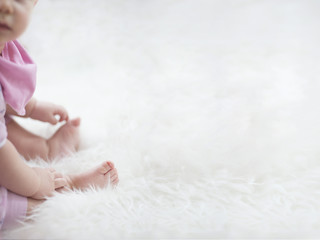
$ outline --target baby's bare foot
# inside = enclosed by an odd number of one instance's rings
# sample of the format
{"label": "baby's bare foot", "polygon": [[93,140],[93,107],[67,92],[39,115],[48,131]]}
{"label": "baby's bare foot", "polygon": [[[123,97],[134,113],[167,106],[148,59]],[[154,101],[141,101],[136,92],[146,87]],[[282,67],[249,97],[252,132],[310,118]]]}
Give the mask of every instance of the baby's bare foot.
{"label": "baby's bare foot", "polygon": [[78,189],[83,190],[91,186],[93,187],[102,188],[108,186],[109,184],[112,186],[116,186],[119,182],[117,170],[112,162],[103,162],[103,163],[92,169],[84,173],[77,175],[72,175],[66,176],[67,181],[70,189]]}
{"label": "baby's bare foot", "polygon": [[70,120],[67,122],[61,127],[58,130],[48,141],[49,151],[49,156],[47,156],[51,159],[56,157],[63,156],[76,152],[78,149],[80,140],[79,133],[80,118],[75,118],[77,119]]}

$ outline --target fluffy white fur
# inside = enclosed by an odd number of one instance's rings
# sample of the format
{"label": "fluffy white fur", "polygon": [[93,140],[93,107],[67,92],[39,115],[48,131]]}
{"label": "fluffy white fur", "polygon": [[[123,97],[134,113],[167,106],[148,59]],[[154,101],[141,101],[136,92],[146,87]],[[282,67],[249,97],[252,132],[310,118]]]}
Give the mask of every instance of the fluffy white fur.
{"label": "fluffy white fur", "polygon": [[[216,0],[147,0],[41,0],[36,7],[31,25],[21,40],[38,64],[39,71],[36,97],[65,105],[72,117],[80,116],[82,120],[81,128],[82,142],[81,151],[72,156],[48,163],[34,159],[30,164],[44,166],[52,166],[65,173],[80,172],[106,160],[113,160],[120,174],[120,184],[116,190],[108,189],[58,194],[50,199],[35,212],[31,221],[4,233],[7,238],[54,239],[163,238],[320,238],[320,148],[319,67],[320,59],[319,40],[320,2],[316,0]],[[27,128],[48,138],[57,127],[27,120],[20,122]]]}

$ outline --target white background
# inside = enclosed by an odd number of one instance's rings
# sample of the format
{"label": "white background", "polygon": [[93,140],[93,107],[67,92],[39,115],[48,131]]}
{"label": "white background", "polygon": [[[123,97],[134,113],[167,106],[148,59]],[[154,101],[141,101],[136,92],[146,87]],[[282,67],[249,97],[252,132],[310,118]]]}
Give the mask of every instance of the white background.
{"label": "white background", "polygon": [[[90,192],[85,195],[59,196],[44,206],[36,223],[21,231],[29,236],[42,237],[49,233],[54,237],[160,237],[319,237],[320,137],[319,77],[320,49],[320,1],[311,0],[100,0],[40,0],[36,7],[30,27],[21,40],[39,66],[36,97],[62,104],[68,109],[71,117],[81,116],[82,147],[79,155],[52,164],[62,171],[79,171],[91,163],[91,156],[97,162],[107,158],[113,160],[118,168],[121,180],[118,191],[105,196],[107,206],[95,208],[99,197]],[[31,128],[46,136],[54,131],[50,126],[27,122]],[[92,212],[86,215],[86,222],[76,210],[90,206]],[[54,227],[44,223],[45,214],[57,223]],[[65,203],[64,213],[58,212]],[[87,198],[85,203],[76,199]],[[107,221],[103,214],[110,217]]]}

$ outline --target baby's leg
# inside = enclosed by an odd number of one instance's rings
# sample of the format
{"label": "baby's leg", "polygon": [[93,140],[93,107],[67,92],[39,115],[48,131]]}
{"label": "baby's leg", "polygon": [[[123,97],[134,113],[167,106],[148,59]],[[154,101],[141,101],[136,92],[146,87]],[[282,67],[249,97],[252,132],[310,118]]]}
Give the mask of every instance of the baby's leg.
{"label": "baby's leg", "polygon": [[[103,162],[97,166],[85,172],[80,174],[68,175],[66,177],[68,180],[68,188],[72,190],[78,189],[80,190],[84,190],[90,187],[98,187],[102,188],[110,184],[113,187],[117,185],[119,181],[117,170],[112,162]],[[27,216],[31,214],[33,209],[45,201],[43,200],[36,200],[28,197],[26,214]],[[62,188],[60,192],[64,192]]]}
{"label": "baby's leg", "polygon": [[[119,180],[117,170],[112,162],[103,162],[97,166],[81,174],[67,175],[66,178],[68,182],[68,189],[71,190],[79,189],[80,190],[84,190],[90,187],[101,187],[99,188],[105,187],[109,185],[114,187],[118,184]],[[36,200],[28,197],[28,202],[26,214],[27,216],[31,214],[34,208],[40,205],[45,200]],[[64,192],[64,189],[60,189],[59,192]]]}
{"label": "baby's leg", "polygon": [[79,147],[80,139],[79,134],[80,118],[76,118],[68,121],[63,126],[59,128],[55,134],[48,140],[49,152],[48,157],[51,158],[59,157],[63,156],[68,155],[77,151]]}
{"label": "baby's leg", "polygon": [[70,189],[78,189],[83,190],[89,188],[90,186],[100,188],[102,188],[109,185],[111,186],[115,186],[118,184],[119,180],[117,170],[112,162],[103,162],[97,166],[83,173],[75,175],[70,175],[66,176],[67,181]]}
{"label": "baby's leg", "polygon": [[15,121],[12,118],[7,124],[8,138],[13,144],[16,148],[19,153],[27,160],[32,158],[39,157],[45,159],[51,159],[59,156],[63,156],[73,152],[77,151],[79,144],[79,131],[80,119],[76,119],[69,121],[58,130],[50,139],[46,139],[36,135],[28,131],[22,127]]}
{"label": "baby's leg", "polygon": [[[22,220],[28,215],[32,214],[33,209],[45,201],[43,200],[36,200],[31,198],[27,198],[16,194],[9,191],[3,187],[0,186],[0,230],[4,228],[8,228],[14,226],[18,220]],[[119,180],[117,171],[112,162],[103,162],[97,166],[83,173],[79,174],[71,175],[67,175],[66,178],[68,182],[68,188],[72,190],[79,189],[84,190],[90,187],[97,187],[101,188],[109,185],[114,186],[118,185]],[[63,189],[60,190],[63,192]]]}

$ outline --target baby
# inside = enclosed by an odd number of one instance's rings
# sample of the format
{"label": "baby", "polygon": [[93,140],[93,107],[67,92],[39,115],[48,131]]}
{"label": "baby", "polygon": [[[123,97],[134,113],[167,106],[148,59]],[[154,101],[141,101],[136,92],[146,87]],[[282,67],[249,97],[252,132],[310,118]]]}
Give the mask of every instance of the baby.
{"label": "baby", "polygon": [[[80,118],[69,120],[68,113],[63,107],[50,103],[42,102],[32,98],[35,89],[36,75],[36,67],[32,60],[22,46],[15,40],[26,30],[33,7],[38,0],[0,0],[0,230],[11,225],[28,214],[34,207],[42,202],[47,196],[51,196],[56,191],[64,191],[64,189],[84,189],[90,186],[103,187],[109,184],[115,185],[119,182],[117,171],[112,162],[104,162],[89,171],[76,175],[64,175],[51,168],[44,168],[30,167],[25,163],[20,154],[26,159],[37,157],[48,159],[64,155],[77,150],[79,143],[79,132]],[[26,117],[54,124],[65,121],[67,122],[48,140],[33,134],[22,128],[10,115]]]}

